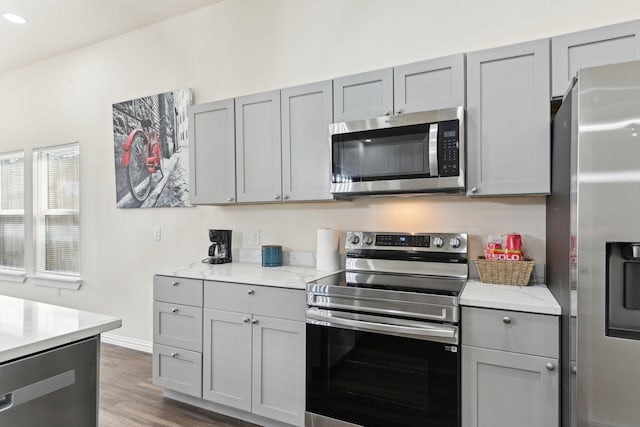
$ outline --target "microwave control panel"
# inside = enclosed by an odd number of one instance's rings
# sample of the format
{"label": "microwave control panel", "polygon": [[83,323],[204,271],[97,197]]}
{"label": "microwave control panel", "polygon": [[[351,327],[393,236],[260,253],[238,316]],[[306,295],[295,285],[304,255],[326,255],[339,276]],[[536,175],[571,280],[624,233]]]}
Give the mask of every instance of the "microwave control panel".
{"label": "microwave control panel", "polygon": [[440,177],[455,176],[459,176],[459,125],[458,120],[451,120],[439,122],[438,131],[438,173]]}

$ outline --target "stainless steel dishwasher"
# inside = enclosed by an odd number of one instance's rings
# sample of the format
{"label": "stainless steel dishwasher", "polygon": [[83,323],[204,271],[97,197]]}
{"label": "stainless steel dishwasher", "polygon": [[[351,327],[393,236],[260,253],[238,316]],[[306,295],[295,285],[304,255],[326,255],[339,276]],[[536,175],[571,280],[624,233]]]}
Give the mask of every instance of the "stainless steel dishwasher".
{"label": "stainless steel dishwasher", "polygon": [[8,362],[0,366],[0,426],[23,427],[55,426],[76,427],[98,426],[98,392],[99,340],[97,336]]}

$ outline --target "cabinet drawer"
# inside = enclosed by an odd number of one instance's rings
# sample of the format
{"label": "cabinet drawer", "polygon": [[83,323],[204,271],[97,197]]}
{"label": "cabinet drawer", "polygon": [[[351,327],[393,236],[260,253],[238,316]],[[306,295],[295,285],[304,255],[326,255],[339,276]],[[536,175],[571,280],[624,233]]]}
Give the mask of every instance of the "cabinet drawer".
{"label": "cabinet drawer", "polygon": [[186,350],[168,346],[154,344],[153,349],[153,383],[160,386],[196,397],[201,397],[202,393],[202,357],[201,353]]}
{"label": "cabinet drawer", "polygon": [[156,275],[154,278],[154,300],[172,303],[196,306],[202,307],[203,299],[203,280],[182,278],[178,277]]}
{"label": "cabinet drawer", "polygon": [[159,302],[154,302],[154,342],[157,343],[181,348],[200,352],[202,349],[202,308],[184,305],[174,304]]}
{"label": "cabinet drawer", "polygon": [[559,318],[554,316],[508,311],[477,308],[463,307],[461,322],[461,340],[464,345],[550,357],[559,357]]}
{"label": "cabinet drawer", "polygon": [[290,289],[256,285],[207,281],[204,292],[204,304],[206,308],[211,308],[286,319],[305,321],[305,291],[300,289]]}

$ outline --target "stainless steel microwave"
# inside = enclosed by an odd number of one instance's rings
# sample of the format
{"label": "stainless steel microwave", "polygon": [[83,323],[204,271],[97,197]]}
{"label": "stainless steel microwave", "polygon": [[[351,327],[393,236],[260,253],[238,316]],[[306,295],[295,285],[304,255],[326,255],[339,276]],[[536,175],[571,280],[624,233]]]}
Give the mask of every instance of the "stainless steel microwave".
{"label": "stainless steel microwave", "polygon": [[331,191],[337,198],[364,195],[390,195],[440,192],[459,193],[465,190],[464,107],[457,107],[430,111],[379,117],[374,119],[334,123],[330,125],[332,178]]}

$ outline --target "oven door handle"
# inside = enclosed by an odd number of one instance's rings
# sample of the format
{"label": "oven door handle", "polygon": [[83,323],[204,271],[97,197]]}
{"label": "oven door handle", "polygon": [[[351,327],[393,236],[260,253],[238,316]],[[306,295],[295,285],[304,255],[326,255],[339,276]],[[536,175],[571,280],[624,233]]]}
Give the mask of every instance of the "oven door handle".
{"label": "oven door handle", "polygon": [[339,312],[334,312],[311,307],[306,310],[306,315],[307,323],[333,327],[344,327],[354,330],[414,338],[432,341],[437,341],[457,344],[458,340],[457,327],[424,323],[419,326],[397,325],[387,323],[349,319],[339,316]]}

